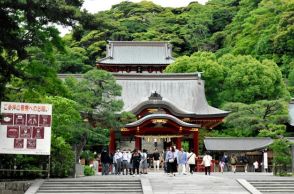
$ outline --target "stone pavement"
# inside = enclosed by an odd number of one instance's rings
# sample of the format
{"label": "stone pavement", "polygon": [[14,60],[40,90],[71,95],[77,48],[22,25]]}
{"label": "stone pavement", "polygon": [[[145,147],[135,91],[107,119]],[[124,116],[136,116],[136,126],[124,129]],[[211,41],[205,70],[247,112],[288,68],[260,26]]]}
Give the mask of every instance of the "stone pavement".
{"label": "stone pavement", "polygon": [[147,175],[141,175],[142,177],[146,176],[149,180],[152,188],[152,192],[155,194],[248,194],[249,192],[240,185],[235,179],[228,176],[221,176],[214,174],[210,176],[206,176],[202,173],[198,173],[191,175],[177,175],[174,177],[170,177],[165,174],[161,173],[152,173],[152,172]]}

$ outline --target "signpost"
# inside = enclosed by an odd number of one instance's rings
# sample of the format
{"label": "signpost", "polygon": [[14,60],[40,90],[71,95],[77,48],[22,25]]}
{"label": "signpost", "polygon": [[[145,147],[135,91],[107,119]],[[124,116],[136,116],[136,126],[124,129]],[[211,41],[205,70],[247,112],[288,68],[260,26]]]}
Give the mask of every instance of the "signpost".
{"label": "signpost", "polygon": [[51,136],[52,112],[52,105],[48,104],[22,103],[12,102],[1,102],[1,112],[2,118],[0,128],[0,154],[19,154],[42,155],[48,155],[50,158]]}

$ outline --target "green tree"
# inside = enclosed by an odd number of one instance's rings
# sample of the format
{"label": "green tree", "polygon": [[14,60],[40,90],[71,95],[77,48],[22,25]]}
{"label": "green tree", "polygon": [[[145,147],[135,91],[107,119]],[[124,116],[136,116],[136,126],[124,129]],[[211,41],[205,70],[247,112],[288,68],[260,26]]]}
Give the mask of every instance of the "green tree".
{"label": "green tree", "polygon": [[58,137],[54,135],[53,135],[51,139],[51,160],[50,173],[51,177],[67,177],[72,174],[74,166],[75,161],[74,156],[74,151],[73,153],[72,148],[62,137]]}
{"label": "green tree", "polygon": [[239,10],[233,20],[224,30],[225,37],[224,46],[219,52],[230,52],[234,54],[251,55],[261,60],[266,59],[272,59],[280,66],[285,78],[288,74],[290,69],[293,69],[293,50],[294,46],[293,35],[294,31],[292,17],[293,19],[293,2],[289,0],[262,0],[258,1],[254,0],[240,0]]}
{"label": "green tree", "polygon": [[222,131],[224,135],[237,136],[264,136],[276,138],[281,135],[285,135],[286,128],[285,123],[289,122],[288,121],[288,116],[287,101],[281,100],[275,100],[269,101],[267,100],[258,101],[254,104],[232,103],[226,103],[222,108],[231,112],[225,119],[224,125],[226,130]]}
{"label": "green tree", "polygon": [[287,139],[283,138],[279,138],[281,139],[276,139],[272,145],[270,147],[272,148],[274,157],[273,158],[274,170],[274,174],[277,175],[283,176],[288,175],[288,170],[287,170],[291,165],[291,146],[290,142]]}
{"label": "green tree", "polygon": [[46,1],[22,0],[13,1],[7,0],[2,0],[0,3],[0,18],[1,22],[0,33],[0,101],[3,100],[5,94],[6,84],[11,80],[12,76],[26,79],[25,75],[20,67],[15,67],[19,62],[28,57],[27,47],[35,46],[40,48],[47,53],[52,52],[53,46],[62,49],[61,39],[59,36],[59,32],[51,25],[54,23],[68,25],[73,25],[77,20],[81,14],[79,10],[83,2],[78,0],[70,1],[58,1],[58,2],[51,0]]}
{"label": "green tree", "polygon": [[88,72],[84,74],[82,79],[79,81],[72,79],[66,80],[66,83],[72,92],[73,99],[81,105],[80,109],[83,114],[89,121],[93,126],[112,126],[115,115],[114,113],[120,111],[123,105],[122,101],[116,98],[121,95],[121,86],[117,84],[114,78],[111,73],[101,70],[95,70],[88,71]]}
{"label": "green tree", "polygon": [[169,73],[174,72],[174,73],[195,72],[203,72],[203,78],[206,84],[205,88],[207,97],[209,102],[214,105],[219,105],[222,101],[218,95],[222,90],[224,79],[225,73],[225,67],[217,62],[217,58],[213,53],[207,52],[197,52],[190,56],[191,57],[185,56],[177,58],[175,62],[170,65],[166,68],[165,72]]}
{"label": "green tree", "polygon": [[56,67],[53,56],[48,55],[37,47],[29,47],[26,52],[30,54],[30,56],[16,64],[15,65],[16,68],[20,69],[25,77],[12,77],[10,82],[6,86],[7,90],[6,92],[6,96],[10,101],[29,102],[42,102],[45,96],[57,96],[57,95],[65,97],[69,95],[67,88],[63,85],[62,81],[57,77],[57,72]]}
{"label": "green tree", "polygon": [[273,61],[269,60],[265,60],[261,61],[261,62],[250,56],[241,56],[225,55],[217,60],[226,67],[227,73],[224,82],[223,91],[221,95],[225,101],[237,102],[252,103],[258,100],[268,99],[289,98],[289,94],[284,83],[281,72],[278,67]]}

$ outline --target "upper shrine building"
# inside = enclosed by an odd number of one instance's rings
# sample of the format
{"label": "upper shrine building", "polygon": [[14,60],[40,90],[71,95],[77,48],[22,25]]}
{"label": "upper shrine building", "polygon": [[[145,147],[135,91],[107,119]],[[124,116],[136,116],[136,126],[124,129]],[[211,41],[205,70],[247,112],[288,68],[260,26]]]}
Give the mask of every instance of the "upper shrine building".
{"label": "upper shrine building", "polygon": [[149,42],[127,41],[110,41],[107,47],[107,56],[97,62],[97,67],[113,73],[117,81],[122,87],[122,99],[124,103],[123,111],[129,111],[136,115],[137,119],[135,122],[129,123],[123,128],[119,129],[112,129],[110,136],[110,152],[114,152],[116,145],[116,141],[126,141],[131,142],[135,140],[134,148],[142,149],[142,140],[155,141],[162,142],[162,145],[167,146],[174,144],[180,149],[182,140],[188,141],[191,149],[192,147],[197,155],[198,153],[198,136],[200,128],[206,128],[211,129],[221,123],[228,114],[228,112],[213,107],[208,104],[205,95],[204,83],[199,73],[163,73],[163,71],[168,65],[174,61],[172,54],[172,46],[167,42]]}

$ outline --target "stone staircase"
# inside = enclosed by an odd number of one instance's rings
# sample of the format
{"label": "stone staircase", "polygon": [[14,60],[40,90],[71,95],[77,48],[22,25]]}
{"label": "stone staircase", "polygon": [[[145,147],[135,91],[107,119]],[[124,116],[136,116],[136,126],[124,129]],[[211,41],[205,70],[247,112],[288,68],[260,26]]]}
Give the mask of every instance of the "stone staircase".
{"label": "stone staircase", "polygon": [[247,180],[249,183],[262,193],[267,194],[293,194],[294,192],[294,179],[281,179],[277,180]]}
{"label": "stone staircase", "polygon": [[130,178],[128,179],[120,177],[108,178],[108,177],[104,179],[105,175],[103,178],[88,180],[84,179],[52,179],[43,183],[37,192],[37,194],[73,194],[77,193],[86,194],[91,194],[98,193],[96,194],[107,193],[122,193],[139,194],[143,193],[142,187],[140,179],[134,178],[135,179]]}

